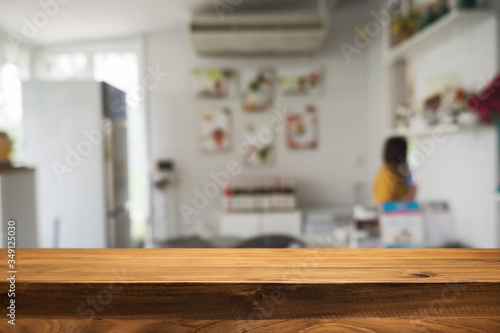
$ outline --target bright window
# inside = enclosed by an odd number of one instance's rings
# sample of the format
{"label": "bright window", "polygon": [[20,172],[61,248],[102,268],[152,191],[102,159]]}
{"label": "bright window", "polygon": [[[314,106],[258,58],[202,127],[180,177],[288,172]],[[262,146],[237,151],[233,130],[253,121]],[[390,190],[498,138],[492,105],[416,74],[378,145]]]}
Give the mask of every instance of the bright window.
{"label": "bright window", "polygon": [[22,138],[22,93],[19,67],[11,63],[7,63],[0,67],[0,130],[5,131],[13,142],[13,153],[12,158],[13,162],[22,162],[24,159]]}
{"label": "bright window", "polygon": [[66,80],[82,80],[87,78],[88,74],[88,60],[86,54],[82,53],[73,53],[71,54],[54,54],[56,55],[49,54],[44,56],[38,63],[38,68],[39,76],[45,80],[63,81]]}

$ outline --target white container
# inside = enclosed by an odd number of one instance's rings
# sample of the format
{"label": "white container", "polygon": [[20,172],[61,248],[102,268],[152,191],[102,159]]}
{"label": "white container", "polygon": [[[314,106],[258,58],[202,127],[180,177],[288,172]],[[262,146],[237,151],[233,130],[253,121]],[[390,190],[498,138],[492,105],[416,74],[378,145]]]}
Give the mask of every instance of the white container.
{"label": "white container", "polygon": [[477,113],[469,112],[465,112],[461,114],[460,114],[458,118],[458,122],[461,126],[466,127],[471,127],[477,125],[479,120],[476,114]]}

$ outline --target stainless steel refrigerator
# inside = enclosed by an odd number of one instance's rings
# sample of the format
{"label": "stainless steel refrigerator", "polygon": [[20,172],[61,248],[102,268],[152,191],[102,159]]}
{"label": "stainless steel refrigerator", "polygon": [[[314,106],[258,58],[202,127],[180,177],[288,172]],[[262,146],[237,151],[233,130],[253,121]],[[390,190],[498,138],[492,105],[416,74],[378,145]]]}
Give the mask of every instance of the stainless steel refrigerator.
{"label": "stainless steel refrigerator", "polygon": [[38,240],[41,247],[85,248],[130,247],[130,221],[128,207],[127,120],[126,97],[125,93],[105,83],[91,82],[25,82],[23,86],[23,111],[24,133],[27,165],[35,166],[38,204]]}

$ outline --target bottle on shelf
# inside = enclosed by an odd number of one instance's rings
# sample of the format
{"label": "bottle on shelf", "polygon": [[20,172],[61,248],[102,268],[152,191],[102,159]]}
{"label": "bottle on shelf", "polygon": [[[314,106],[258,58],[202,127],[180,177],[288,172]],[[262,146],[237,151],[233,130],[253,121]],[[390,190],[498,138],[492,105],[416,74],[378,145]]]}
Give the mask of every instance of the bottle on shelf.
{"label": "bottle on shelf", "polygon": [[263,205],[262,210],[266,212],[271,211],[273,207],[272,206],[272,182],[270,179],[266,179],[265,181],[264,179],[264,184],[262,196]]}
{"label": "bottle on shelf", "polygon": [[288,184],[286,187],[285,191],[287,196],[286,205],[286,209],[289,210],[294,210],[296,207],[296,202],[295,185],[295,181],[292,179],[288,179]]}
{"label": "bottle on shelf", "polygon": [[231,206],[233,212],[237,212],[241,210],[241,195],[240,182],[236,181],[233,184],[233,196]]}
{"label": "bottle on shelf", "polygon": [[296,202],[295,183],[294,179],[285,177],[277,178],[257,178],[232,180],[224,190],[221,201],[221,207],[224,212],[257,212],[290,211],[296,209]]}
{"label": "bottle on shelf", "polygon": [[232,207],[231,206],[232,202],[233,192],[231,185],[232,184],[228,184],[225,188],[223,193],[222,200],[222,209],[224,212],[228,212],[228,213],[232,211]]}

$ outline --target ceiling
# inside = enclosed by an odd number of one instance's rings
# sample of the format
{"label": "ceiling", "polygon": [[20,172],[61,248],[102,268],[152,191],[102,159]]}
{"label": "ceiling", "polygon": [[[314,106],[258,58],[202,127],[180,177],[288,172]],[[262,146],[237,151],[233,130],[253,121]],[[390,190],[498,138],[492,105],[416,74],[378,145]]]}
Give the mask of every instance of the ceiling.
{"label": "ceiling", "polygon": [[[214,3],[227,4],[239,2],[230,13],[255,12],[281,12],[285,11],[303,12],[307,9],[313,11],[317,10],[319,1],[291,0],[0,0],[0,30],[14,33],[29,38],[30,42],[48,45],[79,41],[91,41],[125,37],[168,29],[185,24],[191,13],[196,12],[217,15]],[[323,0],[329,10],[339,1],[336,0]],[[53,5],[43,9],[41,4],[65,3],[57,7]]]}

